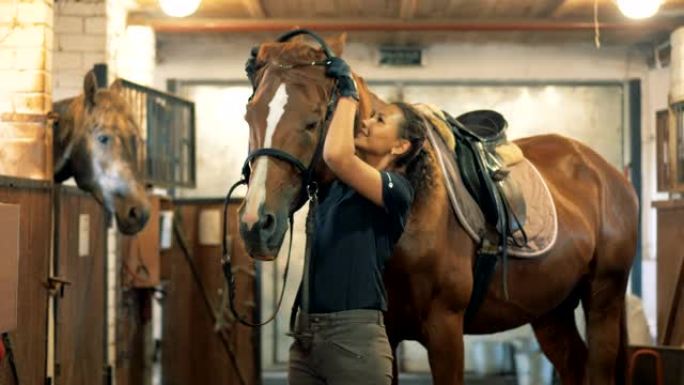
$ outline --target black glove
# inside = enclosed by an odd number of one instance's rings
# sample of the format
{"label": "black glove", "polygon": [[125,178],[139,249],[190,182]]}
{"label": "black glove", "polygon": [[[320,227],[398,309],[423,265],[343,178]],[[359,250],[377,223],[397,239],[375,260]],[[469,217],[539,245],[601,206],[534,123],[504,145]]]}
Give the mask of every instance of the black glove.
{"label": "black glove", "polygon": [[326,60],[326,76],[336,80],[337,85],[335,85],[340,96],[351,97],[358,101],[359,99],[358,91],[349,66],[343,59],[336,57]]}
{"label": "black glove", "polygon": [[257,64],[256,60],[258,51],[258,47],[252,48],[250,56],[247,60],[245,64],[245,71],[249,80],[253,87],[255,87],[255,79],[257,68]]}

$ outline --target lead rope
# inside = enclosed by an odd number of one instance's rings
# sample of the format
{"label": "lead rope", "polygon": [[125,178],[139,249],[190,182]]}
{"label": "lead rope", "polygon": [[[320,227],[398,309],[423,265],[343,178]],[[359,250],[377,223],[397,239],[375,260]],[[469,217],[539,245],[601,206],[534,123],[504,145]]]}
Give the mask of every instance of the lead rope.
{"label": "lead rope", "polygon": [[260,327],[265,325],[274,320],[278,313],[283,301],[286,283],[289,272],[293,239],[293,222],[294,224],[293,214],[290,214],[289,221],[290,226],[289,247],[283,277],[283,283],[276,307],[271,316],[263,322],[253,322],[246,319],[240,314],[235,307],[236,291],[236,283],[232,265],[231,254],[228,245],[228,223],[227,225],[228,207],[233,192],[238,186],[247,184],[247,179],[242,179],[233,185],[230,189],[224,201],[223,216],[222,258],[222,268],[224,276],[228,286],[229,303],[229,307],[232,314],[241,324],[251,327]]}

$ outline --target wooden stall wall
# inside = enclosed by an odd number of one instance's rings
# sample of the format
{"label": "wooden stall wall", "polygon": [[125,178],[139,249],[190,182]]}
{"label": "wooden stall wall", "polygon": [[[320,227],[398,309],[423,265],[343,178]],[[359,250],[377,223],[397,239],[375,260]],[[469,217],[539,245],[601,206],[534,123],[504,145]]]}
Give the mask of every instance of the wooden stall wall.
{"label": "wooden stall wall", "polygon": [[[46,369],[48,302],[47,280],[49,272],[49,260],[52,236],[51,231],[51,185],[47,182],[43,182],[0,177],[0,202],[20,205],[20,234],[18,312],[17,328],[9,333],[19,378],[18,383],[22,385],[44,385]],[[13,384],[14,380],[6,358],[0,365],[0,381],[6,381],[2,384]]]}
{"label": "wooden stall wall", "polygon": [[[215,332],[212,316],[204,302],[198,283],[194,279],[190,265],[180,246],[178,237],[174,237],[172,249],[162,252],[162,278],[165,290],[165,298],[163,304],[162,354],[162,384],[167,385],[183,385],[193,383],[207,385],[252,385],[260,383],[259,354],[259,330],[244,326],[229,318],[227,326],[222,334],[229,348],[225,348],[221,341],[221,334]],[[220,239],[220,221],[223,205],[221,200],[183,200],[175,202],[175,222],[179,223],[196,267],[200,282],[204,287],[215,313],[220,309],[219,300],[225,284],[220,263],[221,254]],[[232,240],[232,259],[237,274],[237,309],[251,320],[255,315],[257,296],[253,262],[246,252],[237,231],[237,209],[239,202],[232,202],[229,207],[229,233]],[[204,225],[204,234],[200,234],[200,220]]]}
{"label": "wooden stall wall", "polygon": [[678,346],[684,346],[684,250],[681,242],[684,237],[684,200],[672,200],[668,201],[654,202],[657,212],[657,298],[658,342],[663,345]]}
{"label": "wooden stall wall", "polygon": [[62,292],[56,295],[55,308],[55,374],[54,384],[59,385],[104,385],[106,377],[106,263],[107,215],[103,207],[88,194],[74,187],[56,186],[55,191],[55,275],[67,283]]}

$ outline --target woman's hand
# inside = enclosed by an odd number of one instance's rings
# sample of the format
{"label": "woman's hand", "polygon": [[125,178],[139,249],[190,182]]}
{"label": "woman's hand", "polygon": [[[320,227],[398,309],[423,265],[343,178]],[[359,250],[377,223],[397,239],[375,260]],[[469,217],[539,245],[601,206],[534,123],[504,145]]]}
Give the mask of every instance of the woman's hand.
{"label": "woman's hand", "polygon": [[350,97],[358,101],[359,99],[358,91],[349,66],[344,60],[338,57],[334,57],[326,61],[326,76],[336,80],[337,85],[336,86],[339,95],[343,97]]}

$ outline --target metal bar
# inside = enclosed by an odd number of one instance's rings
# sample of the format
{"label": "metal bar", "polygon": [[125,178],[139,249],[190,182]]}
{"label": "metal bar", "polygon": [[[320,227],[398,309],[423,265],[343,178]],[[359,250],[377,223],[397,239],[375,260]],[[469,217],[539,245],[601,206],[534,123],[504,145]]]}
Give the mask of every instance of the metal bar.
{"label": "metal bar", "polygon": [[[640,208],[643,207],[642,194],[641,190],[642,184],[642,169],[641,158],[642,154],[641,145],[641,121],[642,117],[641,106],[641,81],[637,79],[629,81],[629,113],[631,158],[630,167],[630,179],[636,191]],[[631,288],[633,293],[638,296],[642,296],[642,234],[641,227],[642,221],[641,208],[638,215],[637,242],[636,252],[634,260],[631,277]]]}
{"label": "metal bar", "polygon": [[148,87],[134,83],[124,79],[121,79],[122,85],[126,88],[132,89],[143,93],[148,95],[157,96],[167,99],[173,100],[185,105],[190,105],[194,103],[185,99],[181,98],[176,95],[158,90],[153,88]]}
{"label": "metal bar", "polygon": [[131,104],[136,120],[140,127],[145,129],[146,135],[144,149],[145,153],[141,157],[139,170],[144,177],[146,182],[161,187],[194,186],[196,174],[194,156],[195,131],[194,112],[194,103],[171,94],[157,90],[122,79],[122,85]]}

